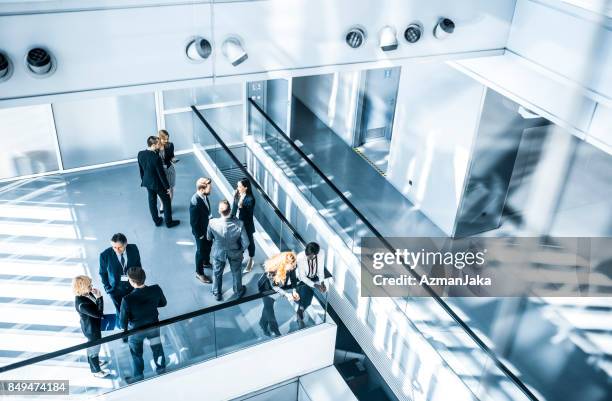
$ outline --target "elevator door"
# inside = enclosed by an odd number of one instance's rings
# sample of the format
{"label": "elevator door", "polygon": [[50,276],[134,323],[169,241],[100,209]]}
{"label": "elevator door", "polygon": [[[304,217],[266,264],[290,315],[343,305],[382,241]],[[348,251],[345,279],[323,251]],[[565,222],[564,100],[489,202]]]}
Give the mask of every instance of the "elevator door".
{"label": "elevator door", "polygon": [[400,73],[400,67],[369,70],[365,72],[365,78],[362,85],[362,106],[359,120],[356,145],[358,146],[373,140],[386,139],[390,141],[391,137],[396,103]]}

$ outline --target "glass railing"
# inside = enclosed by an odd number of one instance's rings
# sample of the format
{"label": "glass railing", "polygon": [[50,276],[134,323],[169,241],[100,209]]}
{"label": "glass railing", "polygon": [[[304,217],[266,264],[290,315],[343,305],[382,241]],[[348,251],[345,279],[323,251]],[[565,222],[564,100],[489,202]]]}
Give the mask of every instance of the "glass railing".
{"label": "glass railing", "polygon": [[[406,316],[412,327],[422,335],[463,382],[476,398],[481,400],[498,399],[502,394],[514,400],[538,400],[537,396],[519,377],[519,373],[506,361],[501,359],[492,348],[491,342],[478,331],[470,327],[465,317],[451,307],[432,289],[424,285],[428,297],[417,297],[395,298],[396,303]],[[350,199],[351,195],[340,191],[333,182],[333,177],[327,177],[316,165],[302,148],[301,143],[295,143],[262,109],[257,103],[249,99],[248,107],[250,130],[255,140],[283,171],[288,178],[299,188],[302,194],[319,212],[330,226],[342,239],[345,245],[359,258],[361,238],[376,237],[392,252],[396,252],[394,248],[353,204]],[[406,271],[420,281],[420,274],[406,265]]]}
{"label": "glass railing", "polygon": [[[164,320],[146,327],[114,334],[96,341],[85,343],[47,354],[17,362],[0,368],[0,380],[5,381],[45,380],[68,381],[70,397],[99,395],[121,388],[134,382],[151,378],[243,349],[301,329],[322,323],[325,319],[325,307],[315,300],[304,319],[305,327],[295,320],[294,303],[271,290]],[[88,355],[99,355],[99,360],[110,374],[104,378],[93,377],[88,366]],[[132,357],[130,349],[143,350],[141,361]],[[140,364],[140,368],[133,369]]]}

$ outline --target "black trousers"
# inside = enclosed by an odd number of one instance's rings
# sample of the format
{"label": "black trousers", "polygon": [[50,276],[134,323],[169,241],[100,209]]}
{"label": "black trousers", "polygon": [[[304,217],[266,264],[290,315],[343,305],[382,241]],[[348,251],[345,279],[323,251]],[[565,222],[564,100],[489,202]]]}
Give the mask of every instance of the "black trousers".
{"label": "black trousers", "polygon": [[122,299],[134,289],[128,282],[120,282],[115,289],[111,290],[108,294],[112,301],[116,309],[117,317],[119,316],[120,308]]}
{"label": "black trousers", "polygon": [[204,266],[210,266],[211,264],[210,258],[212,243],[212,241],[209,241],[205,235],[202,239],[195,237],[196,248],[195,261],[196,269],[196,273],[203,275],[204,273]]}
{"label": "black trousers", "polygon": [[249,257],[254,257],[255,253],[255,244],[253,236],[254,233],[252,232],[248,232],[247,230],[247,235],[249,240],[248,253]]}
{"label": "black trousers", "polygon": [[166,191],[157,192],[147,188],[148,194],[148,200],[150,213],[153,221],[157,223],[160,219],[159,215],[159,211],[157,205],[157,196],[161,199],[163,205],[164,211],[164,218],[167,225],[172,219],[172,212],[171,201],[169,196]]}
{"label": "black trousers", "polygon": [[158,370],[166,367],[164,351],[162,347],[160,333],[159,329],[152,329],[145,332],[132,335],[128,338],[128,343],[132,360],[133,377],[138,378],[142,378],[144,370],[143,349],[143,345],[145,338],[149,339],[149,344],[152,351],[155,365]]}
{"label": "black trousers", "polygon": [[300,298],[298,302],[299,307],[303,310],[305,310],[311,305],[314,294],[314,290],[303,282],[301,282],[297,285],[296,290]]}
{"label": "black trousers", "polygon": [[[90,369],[91,373],[96,373],[101,371],[99,356],[99,352],[101,347],[102,346],[98,345],[93,347],[89,347],[87,350],[87,359]],[[101,333],[97,333],[97,335],[90,336],[86,336],[88,341],[94,341],[101,338]]]}

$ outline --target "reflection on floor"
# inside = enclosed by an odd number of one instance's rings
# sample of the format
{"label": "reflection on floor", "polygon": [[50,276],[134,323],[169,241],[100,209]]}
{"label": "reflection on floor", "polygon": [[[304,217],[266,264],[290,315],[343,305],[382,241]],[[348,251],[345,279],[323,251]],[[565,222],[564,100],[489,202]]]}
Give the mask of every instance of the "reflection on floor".
{"label": "reflection on floor", "polygon": [[[75,275],[86,274],[93,278],[95,287],[101,288],[98,272],[98,254],[108,246],[112,233],[123,232],[130,242],[138,245],[147,277],[147,283],[158,283],[168,298],[168,306],[159,310],[162,319],[216,304],[212,297],[210,285],[204,285],[195,279],[193,238],[189,226],[188,207],[196,179],[205,173],[192,155],[183,155],[177,169],[177,184],[174,201],[174,216],[183,223],[174,229],[153,226],[146,204],[146,191],[141,187],[136,165],[130,164],[78,173],[12,182],[0,188],[0,366],[6,364],[84,342],[74,307],[71,280]],[[95,391],[116,385],[117,380],[93,379],[87,367],[84,351],[67,360],[54,360],[28,369],[31,377],[55,377],[54,373],[68,369],[71,376],[71,391]],[[216,344],[218,350],[232,350],[235,345],[245,345],[240,338],[247,331],[252,339],[263,336],[255,318],[262,308],[259,300],[257,308],[232,315],[218,316],[224,325],[216,325],[216,331],[226,328]],[[102,351],[103,359],[112,357],[115,362],[114,370],[129,373],[128,353],[126,344],[117,344],[118,348],[109,357],[110,348],[104,347]],[[163,345],[177,353],[167,352],[171,361],[181,360],[182,347],[177,343],[178,333],[167,331]],[[256,292],[256,283],[264,256],[256,250],[256,270],[244,278],[248,294]],[[293,309],[288,304],[277,311],[282,332],[287,332]],[[231,297],[231,276],[227,268],[224,280],[224,299]],[[114,313],[113,303],[105,295],[105,312]],[[192,327],[184,332],[192,334],[205,331],[203,327]],[[212,205],[219,201],[219,194],[213,193]]]}
{"label": "reflection on floor", "polygon": [[[505,361],[542,399],[559,401],[590,400],[604,401],[609,394],[609,387],[612,380],[612,328],[608,323],[612,314],[612,304],[601,298],[585,299],[521,299],[510,301],[503,299],[452,298],[447,300],[462,318],[469,324],[484,341],[504,355]],[[384,236],[445,236],[407,200],[348,147],[338,136],[319,120],[294,97],[291,135],[324,173],[340,188]],[[435,340],[436,347],[444,352],[451,367],[467,382],[478,380],[482,373],[482,352],[445,316],[431,316],[436,309],[429,299],[418,299],[407,303],[407,313],[426,335]],[[566,193],[553,228],[562,235],[581,235],[587,227],[602,227],[609,230],[609,219],[576,228],[576,216],[587,214],[591,218],[610,215],[610,198],[605,196],[610,183],[600,182],[585,189],[586,182],[598,182],[591,175],[584,180],[583,174],[573,172],[565,186],[572,190]],[[578,150],[577,166],[597,171],[604,165],[603,176],[612,171],[610,157],[583,147]],[[321,203],[337,213],[333,216],[344,231],[351,218],[341,215],[342,205],[325,204],[330,192],[312,190],[316,197],[323,193]],[[487,234],[521,235],[523,228],[515,223],[516,218],[507,218],[499,229]],[[306,168],[293,158],[285,156],[285,162],[299,178],[311,180],[308,173],[295,171]],[[490,368],[491,380],[503,380],[503,375],[495,368]],[[497,399],[515,399],[509,393],[496,393]],[[497,391],[492,382],[483,387],[483,391]],[[275,153],[282,155],[282,147],[273,147]],[[589,208],[595,204],[598,209],[591,214]],[[593,193],[597,193],[598,200],[589,199]],[[582,204],[581,208],[575,207],[576,202]]]}

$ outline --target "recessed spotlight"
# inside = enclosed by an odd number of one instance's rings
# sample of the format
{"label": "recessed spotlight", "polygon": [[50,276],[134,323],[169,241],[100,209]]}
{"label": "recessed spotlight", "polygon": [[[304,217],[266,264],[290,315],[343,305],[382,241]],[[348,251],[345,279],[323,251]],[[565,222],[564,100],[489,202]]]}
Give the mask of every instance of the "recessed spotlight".
{"label": "recessed spotlight", "polygon": [[362,46],[366,39],[366,33],[364,28],[358,27],[353,27],[346,33],[345,40],[348,46],[355,49]]}
{"label": "recessed spotlight", "polygon": [[415,43],[419,41],[422,36],[423,29],[420,23],[416,22],[415,23],[411,23],[406,29],[404,32],[404,37],[407,42],[411,43]]}
{"label": "recessed spotlight", "polygon": [[453,33],[455,28],[455,23],[448,18],[442,18],[435,27],[433,32],[434,36],[438,39],[443,39],[447,37]]}
{"label": "recessed spotlight", "polygon": [[246,52],[243,47],[241,40],[236,37],[230,37],[225,40],[222,45],[222,53],[233,66],[237,66],[246,60],[247,60],[248,56]]}
{"label": "recessed spotlight", "polygon": [[1,51],[0,52],[0,82],[2,82],[8,80],[11,76],[13,72],[13,66],[11,61],[7,54]]}
{"label": "recessed spotlight", "polygon": [[205,60],[211,55],[212,51],[212,47],[210,43],[207,39],[200,37],[192,37],[186,47],[186,55],[191,61],[200,62]]}
{"label": "recessed spotlight", "polygon": [[32,47],[26,54],[25,58],[26,70],[33,76],[39,78],[45,77],[50,75],[56,70],[56,61],[52,54],[44,47]]}
{"label": "recessed spotlight", "polygon": [[379,44],[380,48],[384,51],[391,51],[397,49],[398,45],[395,28],[390,26],[386,26],[381,29],[379,36]]}

